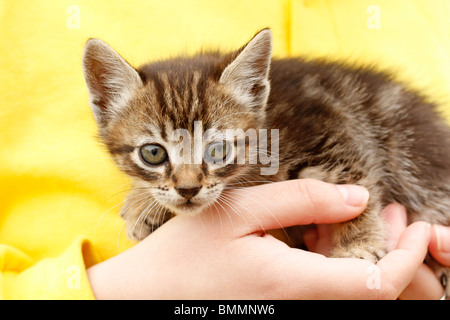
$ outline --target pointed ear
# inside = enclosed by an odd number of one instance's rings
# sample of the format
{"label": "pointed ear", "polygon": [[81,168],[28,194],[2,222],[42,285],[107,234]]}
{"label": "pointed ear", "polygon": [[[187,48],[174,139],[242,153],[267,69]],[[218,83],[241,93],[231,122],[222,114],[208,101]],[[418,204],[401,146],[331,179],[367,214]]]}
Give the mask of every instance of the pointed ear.
{"label": "pointed ear", "polygon": [[89,39],[85,46],[82,61],[84,74],[89,93],[89,103],[94,115],[95,119],[99,125],[103,125],[116,113],[122,108],[132,96],[133,92],[143,84],[138,72],[107,44],[98,39]]}
{"label": "pointed ear", "polygon": [[252,38],[243,48],[234,60],[224,69],[219,82],[229,87],[238,101],[252,108],[264,106],[267,102],[270,90],[270,84],[268,79],[272,50],[272,34],[270,29],[263,29]]}

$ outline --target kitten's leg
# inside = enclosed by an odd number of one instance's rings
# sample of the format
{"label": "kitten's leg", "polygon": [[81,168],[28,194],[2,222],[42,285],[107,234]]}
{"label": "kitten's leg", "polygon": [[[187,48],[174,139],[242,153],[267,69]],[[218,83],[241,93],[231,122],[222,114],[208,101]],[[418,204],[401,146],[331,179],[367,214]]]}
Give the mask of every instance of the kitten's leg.
{"label": "kitten's leg", "polygon": [[318,166],[314,167],[308,167],[300,171],[298,178],[313,178],[325,181],[331,183],[355,183],[366,187],[370,193],[369,201],[366,210],[356,218],[350,221],[333,225],[333,248],[330,254],[334,257],[347,257],[364,259],[375,263],[387,253],[385,230],[384,224],[380,215],[381,211],[381,197],[382,193],[376,183],[377,174],[375,169],[367,170],[361,170],[371,172],[370,176],[358,180],[354,179],[352,172],[343,173],[341,167],[337,166],[336,168],[328,169]]}
{"label": "kitten's leg", "polygon": [[137,241],[143,240],[161,225],[168,220],[169,216],[166,210],[158,205],[154,199],[147,193],[143,193],[141,189],[133,189],[128,196],[128,197],[121,209],[120,215],[126,222],[127,236],[131,239]]}
{"label": "kitten's leg", "polygon": [[383,257],[387,252],[385,231],[385,227],[382,219],[380,215],[381,209],[380,201],[371,195],[367,208],[361,215],[350,221],[333,225],[333,248],[330,254],[335,257],[361,258],[375,263]]}

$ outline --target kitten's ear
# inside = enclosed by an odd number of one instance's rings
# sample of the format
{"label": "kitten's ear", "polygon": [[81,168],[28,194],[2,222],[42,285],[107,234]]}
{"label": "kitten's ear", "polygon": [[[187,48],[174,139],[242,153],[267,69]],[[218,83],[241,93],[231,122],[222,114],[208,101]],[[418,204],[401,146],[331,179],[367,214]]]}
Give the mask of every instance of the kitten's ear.
{"label": "kitten's ear", "polygon": [[234,60],[224,69],[219,82],[229,87],[238,101],[250,107],[258,107],[265,106],[269,95],[270,85],[268,78],[272,51],[272,34],[270,29],[263,29],[252,38],[243,48]]}
{"label": "kitten's ear", "polygon": [[89,39],[85,46],[82,61],[84,74],[89,93],[89,103],[94,115],[95,119],[99,125],[103,125],[117,112],[122,108],[131,97],[134,91],[143,84],[138,72],[130,65],[116,52],[109,45],[98,39]]}

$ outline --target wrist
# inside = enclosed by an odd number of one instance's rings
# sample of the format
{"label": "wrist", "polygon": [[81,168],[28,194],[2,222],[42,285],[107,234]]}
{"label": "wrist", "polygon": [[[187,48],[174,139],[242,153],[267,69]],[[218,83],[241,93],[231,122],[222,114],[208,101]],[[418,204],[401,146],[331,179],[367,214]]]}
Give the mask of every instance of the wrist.
{"label": "wrist", "polygon": [[157,288],[160,288],[161,276],[154,276],[162,273],[158,273],[154,272],[157,268],[155,261],[152,261],[151,257],[158,256],[157,252],[153,252],[148,241],[144,240],[133,247],[111,258],[93,266],[87,269],[87,276],[96,299],[100,300],[119,299],[161,299],[163,291]]}
{"label": "wrist", "polygon": [[118,283],[116,278],[119,277],[118,271],[116,267],[111,258],[111,259],[105,261],[95,265],[87,269],[87,274],[88,280],[91,286],[92,291],[94,295],[97,300],[120,299],[126,298],[122,294],[122,290],[120,290],[120,284]]}

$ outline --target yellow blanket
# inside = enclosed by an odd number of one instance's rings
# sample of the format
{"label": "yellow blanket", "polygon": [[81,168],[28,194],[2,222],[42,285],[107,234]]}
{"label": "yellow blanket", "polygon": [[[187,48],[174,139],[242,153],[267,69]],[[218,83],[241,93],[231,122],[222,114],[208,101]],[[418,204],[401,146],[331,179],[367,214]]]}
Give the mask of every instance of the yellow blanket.
{"label": "yellow blanket", "polygon": [[245,43],[257,30],[269,26],[274,32],[275,56],[299,55],[325,56],[363,62],[375,62],[385,68],[395,70],[398,78],[423,91],[442,104],[441,109],[450,120],[450,2],[445,0],[379,0],[375,1],[357,0],[238,0],[171,0],[113,0],[48,0],[0,0],[0,298],[10,299],[45,298],[93,298],[85,272],[86,267],[115,255],[133,245],[126,237],[118,211],[129,187],[129,181],[115,166],[95,137],[96,127],[87,103],[88,99],[81,69],[81,56],[84,44],[90,36],[104,39],[133,64],[138,65],[152,59],[164,58],[179,53],[191,53],[201,48],[235,49]]}

